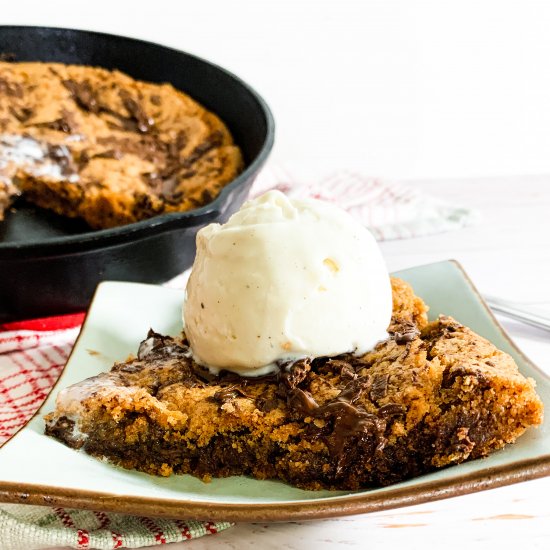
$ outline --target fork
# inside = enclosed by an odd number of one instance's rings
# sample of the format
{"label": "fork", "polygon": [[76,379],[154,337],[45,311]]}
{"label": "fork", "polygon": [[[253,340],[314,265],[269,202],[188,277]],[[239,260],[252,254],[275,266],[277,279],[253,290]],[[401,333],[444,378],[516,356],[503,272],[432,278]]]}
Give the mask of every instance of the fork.
{"label": "fork", "polygon": [[490,307],[493,310],[504,315],[544,330],[550,331],[550,317],[535,313],[512,302],[499,298],[485,295],[484,297],[485,301]]}

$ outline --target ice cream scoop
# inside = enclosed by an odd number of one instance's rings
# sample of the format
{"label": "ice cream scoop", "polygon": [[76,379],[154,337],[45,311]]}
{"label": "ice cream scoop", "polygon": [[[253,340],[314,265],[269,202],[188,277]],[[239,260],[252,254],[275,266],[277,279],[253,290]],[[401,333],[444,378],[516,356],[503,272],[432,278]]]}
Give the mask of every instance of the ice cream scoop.
{"label": "ice cream scoop", "polygon": [[196,360],[212,369],[226,369],[247,376],[265,374],[281,362],[306,357],[333,356],[348,352],[363,354],[385,338],[392,313],[392,296],[389,276],[376,241],[367,229],[341,209],[329,203],[315,200],[292,200],[276,190],[248,202],[223,225],[210,224],[198,232],[196,257],[187,286],[184,308],[185,331]]}

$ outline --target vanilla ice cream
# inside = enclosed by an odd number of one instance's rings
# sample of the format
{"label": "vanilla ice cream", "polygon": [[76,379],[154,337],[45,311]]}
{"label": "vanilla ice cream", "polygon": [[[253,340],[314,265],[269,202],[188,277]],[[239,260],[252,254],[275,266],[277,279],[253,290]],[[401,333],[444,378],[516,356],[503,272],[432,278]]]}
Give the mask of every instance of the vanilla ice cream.
{"label": "vanilla ice cream", "polygon": [[333,356],[347,352],[362,354],[374,347],[377,342],[386,338],[392,311],[392,299],[390,279],[377,243],[368,230],[344,211],[329,203],[313,200],[291,200],[278,191],[271,191],[247,203],[223,225],[211,224],[199,231],[197,238],[197,253],[188,285],[184,311],[185,329],[196,361],[214,369],[225,369],[249,376],[260,375],[273,369],[278,362],[306,357]]}

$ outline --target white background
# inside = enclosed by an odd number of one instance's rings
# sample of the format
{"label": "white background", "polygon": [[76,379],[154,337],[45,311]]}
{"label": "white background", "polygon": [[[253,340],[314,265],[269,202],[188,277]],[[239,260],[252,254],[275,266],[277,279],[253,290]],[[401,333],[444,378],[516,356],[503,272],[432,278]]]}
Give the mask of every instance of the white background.
{"label": "white background", "polygon": [[93,29],[151,39],[195,53],[230,69],[255,86],[272,106],[278,126],[275,158],[288,164],[302,163],[360,168],[368,174],[385,177],[412,178],[537,174],[550,172],[550,2],[529,0],[503,1],[291,0],[121,0],[75,1],[13,0],[2,5],[0,23],[39,24]]}

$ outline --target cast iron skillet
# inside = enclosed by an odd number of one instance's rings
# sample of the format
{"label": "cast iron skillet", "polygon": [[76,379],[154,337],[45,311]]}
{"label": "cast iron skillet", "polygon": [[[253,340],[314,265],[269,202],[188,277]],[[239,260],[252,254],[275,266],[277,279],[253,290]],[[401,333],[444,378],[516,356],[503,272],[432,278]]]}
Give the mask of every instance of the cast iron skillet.
{"label": "cast iron skillet", "polygon": [[103,280],[120,280],[156,283],[169,279],[191,265],[195,251],[195,235],[199,228],[212,221],[225,221],[243,202],[255,177],[269,154],[274,141],[274,122],[268,107],[259,95],[241,80],[219,67],[189,54],[149,42],[119,36],[79,30],[40,27],[0,26],[0,53],[13,55],[16,61],[52,61],[99,66],[123,71],[137,79],[154,82],[168,82],[187,93],[220,116],[228,126],[244,155],[246,168],[212,203],[190,212],[167,214],[118,228],[94,231],[81,222],[60,217],[20,201],[4,222],[0,222],[0,320],[36,317],[86,309],[97,283]]}

